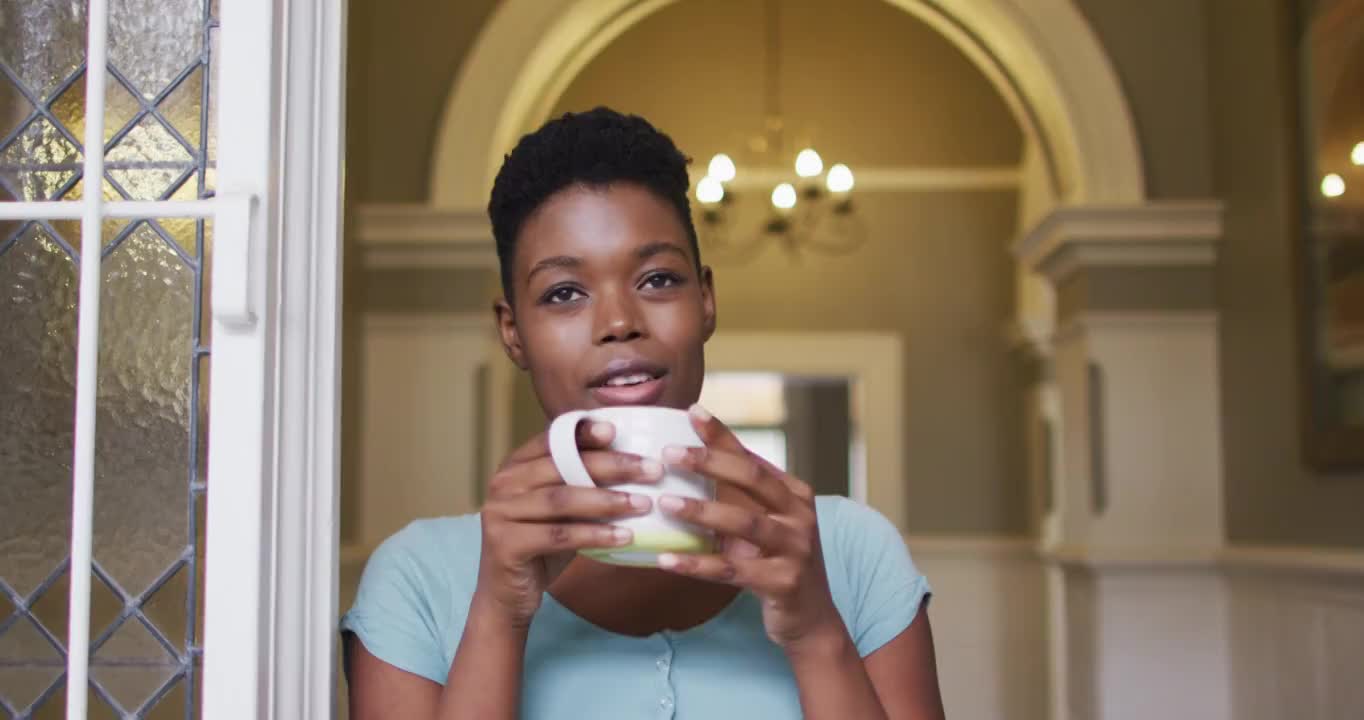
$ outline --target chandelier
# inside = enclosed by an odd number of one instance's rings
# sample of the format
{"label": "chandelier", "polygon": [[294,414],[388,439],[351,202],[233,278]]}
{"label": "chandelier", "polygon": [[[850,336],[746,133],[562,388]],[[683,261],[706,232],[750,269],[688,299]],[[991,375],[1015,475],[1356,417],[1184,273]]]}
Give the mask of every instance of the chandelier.
{"label": "chandelier", "polygon": [[[783,247],[794,260],[806,251],[833,256],[852,252],[865,242],[867,233],[861,218],[855,213],[851,195],[856,180],[847,164],[837,163],[825,169],[824,160],[813,147],[803,147],[786,168],[740,168],[729,154],[721,152],[710,158],[706,175],[696,183],[695,194],[700,210],[699,237],[713,258],[746,261],[771,243]],[[764,78],[764,129],[749,140],[748,148],[755,157],[788,158],[785,139],[786,124],[781,111],[780,94],[781,62],[780,27],[780,0],[766,0],[764,8],[765,35]],[[738,200],[748,189],[759,189],[768,218],[752,227],[736,227]]]}

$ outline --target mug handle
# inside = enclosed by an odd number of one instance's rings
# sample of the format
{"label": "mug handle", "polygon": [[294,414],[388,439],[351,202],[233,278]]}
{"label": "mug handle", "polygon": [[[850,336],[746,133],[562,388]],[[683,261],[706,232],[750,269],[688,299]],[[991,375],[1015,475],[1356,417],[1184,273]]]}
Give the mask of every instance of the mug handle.
{"label": "mug handle", "polygon": [[559,415],[551,424],[548,433],[549,448],[552,459],[563,480],[568,484],[585,487],[595,487],[595,483],[589,474],[581,458],[576,441],[577,428],[580,422],[589,417],[588,411],[576,410]]}

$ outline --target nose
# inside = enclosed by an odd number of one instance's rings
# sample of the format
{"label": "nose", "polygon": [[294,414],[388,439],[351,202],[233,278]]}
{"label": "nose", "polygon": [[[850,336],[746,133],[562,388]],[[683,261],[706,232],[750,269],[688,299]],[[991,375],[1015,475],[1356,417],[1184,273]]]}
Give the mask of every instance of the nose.
{"label": "nose", "polygon": [[596,305],[596,324],[595,333],[598,344],[617,342],[626,342],[643,338],[646,334],[641,312],[636,303],[629,293],[607,292],[599,292]]}

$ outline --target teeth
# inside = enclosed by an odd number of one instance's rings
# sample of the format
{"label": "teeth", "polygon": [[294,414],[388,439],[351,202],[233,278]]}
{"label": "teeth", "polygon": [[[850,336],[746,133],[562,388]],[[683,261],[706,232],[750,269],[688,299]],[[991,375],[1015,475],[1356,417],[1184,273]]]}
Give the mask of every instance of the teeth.
{"label": "teeth", "polygon": [[612,378],[607,381],[606,385],[614,387],[639,384],[648,381],[652,378],[646,373],[637,373],[635,374],[617,376]]}

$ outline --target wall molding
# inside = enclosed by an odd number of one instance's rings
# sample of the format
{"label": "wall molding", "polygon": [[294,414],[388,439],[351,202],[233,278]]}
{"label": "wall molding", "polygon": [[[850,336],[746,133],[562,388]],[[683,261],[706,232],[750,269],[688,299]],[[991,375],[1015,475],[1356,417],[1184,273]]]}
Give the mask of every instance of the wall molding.
{"label": "wall molding", "polygon": [[369,203],[358,205],[353,211],[353,231],[364,268],[497,268],[497,258],[490,223],[483,209],[463,208],[440,208],[423,204],[401,204]]}
{"label": "wall molding", "polygon": [[1135,205],[1073,205],[1060,207],[1045,216],[1014,243],[1013,252],[1023,264],[1058,284],[1082,268],[1096,266],[1212,266],[1216,260],[1216,246],[1222,235],[1222,205],[1220,201],[1161,202]]}
{"label": "wall molding", "polygon": [[1364,550],[1302,546],[1258,546],[1236,545],[1217,547],[1186,545],[1105,546],[1066,544],[1037,547],[1038,557],[1050,564],[1101,572],[1124,571],[1181,571],[1198,570],[1240,574],[1280,575],[1284,574],[1307,575],[1364,581]]}
{"label": "wall molding", "polygon": [[1054,332],[1046,346],[1053,347],[1084,337],[1089,333],[1109,331],[1187,331],[1216,332],[1219,321],[1219,312],[1210,310],[1179,310],[1171,311],[1086,311],[1069,318]]}

